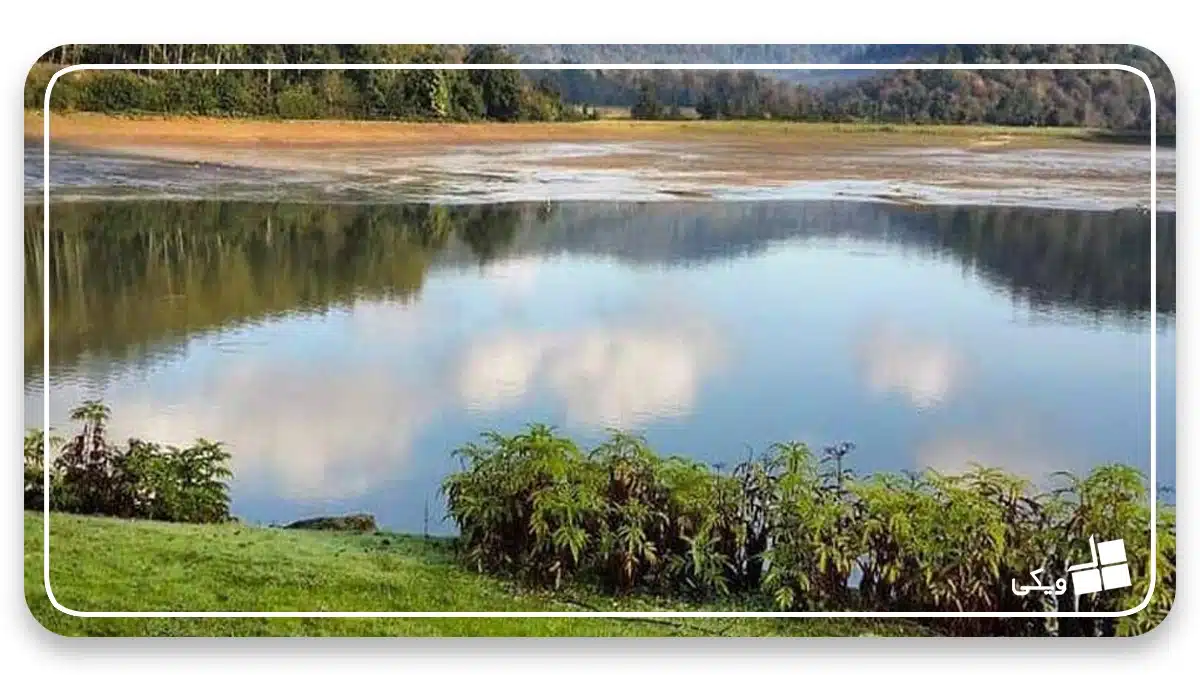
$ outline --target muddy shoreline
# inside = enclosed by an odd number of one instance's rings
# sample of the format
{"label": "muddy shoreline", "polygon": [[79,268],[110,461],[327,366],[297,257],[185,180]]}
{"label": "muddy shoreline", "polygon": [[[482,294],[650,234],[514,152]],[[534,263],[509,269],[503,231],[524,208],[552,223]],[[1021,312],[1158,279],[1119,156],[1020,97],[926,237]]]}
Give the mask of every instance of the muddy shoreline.
{"label": "muddy shoreline", "polygon": [[[916,204],[950,203],[1039,206],[1080,209],[1147,208],[1150,203],[1150,147],[1085,140],[1072,130],[1021,130],[962,127],[893,130],[773,122],[653,123],[622,121],[533,124],[469,124],[137,118],[73,115],[52,117],[51,185],[61,199],[133,197],[317,199],[361,201],[421,200],[445,202],[712,199],[842,199],[897,201]],[[1157,210],[1175,210],[1175,149],[1158,148]],[[40,189],[41,116],[26,115],[26,190]]]}

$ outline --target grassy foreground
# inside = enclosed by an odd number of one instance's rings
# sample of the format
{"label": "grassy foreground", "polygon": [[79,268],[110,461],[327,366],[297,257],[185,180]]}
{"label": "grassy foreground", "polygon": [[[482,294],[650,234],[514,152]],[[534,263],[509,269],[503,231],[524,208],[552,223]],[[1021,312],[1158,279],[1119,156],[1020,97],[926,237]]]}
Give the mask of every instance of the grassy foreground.
{"label": "grassy foreground", "polygon": [[[466,571],[453,560],[449,541],[381,533],[370,535],[283,530],[239,525],[191,525],[55,514],[51,516],[51,583],[58,601],[71,609],[97,611],[573,611],[589,608],[615,611],[685,609],[735,609],[730,606],[691,606],[658,604],[646,598],[611,599],[574,588],[557,593],[529,592],[500,580]],[[433,619],[360,618],[280,619],[162,619],[78,618],[61,613],[50,604],[43,587],[43,519],[39,513],[25,513],[25,583],[27,604],[36,620],[55,633],[73,636],[650,636],[807,636],[920,635],[929,631],[910,622],[827,619],[747,619],[455,618]]]}

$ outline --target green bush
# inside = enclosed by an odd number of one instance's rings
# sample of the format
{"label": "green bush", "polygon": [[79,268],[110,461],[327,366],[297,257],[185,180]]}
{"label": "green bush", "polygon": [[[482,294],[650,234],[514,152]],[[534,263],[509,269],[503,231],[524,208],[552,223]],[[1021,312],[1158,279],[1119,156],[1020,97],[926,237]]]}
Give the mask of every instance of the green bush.
{"label": "green bush", "polygon": [[532,580],[557,584],[579,567],[593,532],[588,528],[599,519],[598,473],[571,440],[555,436],[549,427],[534,425],[525,433],[508,437],[493,433],[484,435],[485,445],[469,444],[455,453],[469,464],[471,469],[448,476],[443,485],[454,518],[459,525],[467,562],[480,571],[501,571],[517,573]]}
{"label": "green bush", "polygon": [[648,448],[642,439],[615,432],[610,439],[589,455],[589,462],[597,468],[601,477],[602,517],[595,527],[595,560],[606,585],[624,592],[639,586],[704,595],[728,592],[734,576],[733,553],[737,546],[735,502],[730,500],[732,481],[709,470],[705,465],[679,457],[661,458]]}
{"label": "green bush", "polygon": [[288,119],[309,119],[322,117],[324,105],[310,87],[300,85],[287,88],[279,93],[276,99],[277,112],[279,116]]}
{"label": "green bush", "polygon": [[[25,436],[24,443],[24,508],[28,510],[42,510],[44,506],[44,472],[45,438],[42,430],[28,430]],[[51,478],[51,488],[52,494],[56,489],[55,480],[56,476],[53,472]],[[52,438],[50,443],[56,446],[60,440]]]}
{"label": "green bush", "polygon": [[483,118],[486,114],[486,110],[481,89],[473,85],[466,71],[449,71],[449,78],[451,117],[456,121],[469,121]]}
{"label": "green bush", "polygon": [[[230,518],[226,480],[232,476],[226,464],[230,456],[219,443],[199,439],[191,446],[180,448],[131,439],[125,448],[109,443],[106,435],[109,410],[101,401],[87,401],[72,412],[72,419],[82,424],[82,430],[63,444],[52,438],[51,450],[60,445],[50,467],[51,476],[50,509],[65,512],[196,523],[224,522]],[[24,456],[24,504],[27,509],[44,509],[43,485],[46,444],[40,429],[26,432]]]}
{"label": "green bush", "polygon": [[247,76],[251,71],[225,71],[213,74],[212,87],[216,107],[222,115],[237,116],[252,114],[262,114],[268,111],[261,100],[265,94],[262,87],[256,86],[256,81]]}
{"label": "green bush", "polygon": [[[24,109],[42,110],[44,103],[45,92],[49,81],[56,69],[40,63],[32,67],[27,76],[24,88]],[[63,83],[61,78],[56,85],[56,89]]]}
{"label": "green bush", "polygon": [[[958,476],[931,471],[857,477],[841,466],[849,444],[827,448],[820,459],[803,443],[779,443],[727,474],[692,460],[657,456],[640,438],[618,433],[588,454],[548,427],[538,425],[516,435],[487,434],[483,445],[470,444],[457,453],[465,465],[443,483],[451,518],[459,525],[465,559],[478,570],[504,573],[556,587],[572,576],[622,593],[638,589],[675,596],[742,595],[746,600],[788,611],[844,609],[943,612],[1114,610],[1135,606],[1146,594],[1149,577],[1148,497],[1143,477],[1135,469],[1115,465],[1098,467],[1083,479],[1060,473],[1062,488],[1035,494],[1029,482],[995,469],[979,467]],[[1019,621],[965,617],[937,621],[938,627],[953,634],[1134,634],[1151,629],[1169,610],[1174,592],[1174,512],[1160,506],[1158,561],[1159,591],[1148,611],[1114,621],[1081,619]],[[1024,579],[1038,566],[1052,579],[1065,577],[1068,561],[1086,558],[1089,537],[1125,540],[1135,585],[1124,593],[1106,593],[1069,600],[1039,593],[1019,596],[1011,592],[1012,579]]]}
{"label": "green bush", "polygon": [[92,73],[88,78],[79,103],[81,109],[90,111],[101,112],[114,110],[131,111],[143,111],[147,109],[144,91],[150,83],[140,76],[129,71],[114,70]]}

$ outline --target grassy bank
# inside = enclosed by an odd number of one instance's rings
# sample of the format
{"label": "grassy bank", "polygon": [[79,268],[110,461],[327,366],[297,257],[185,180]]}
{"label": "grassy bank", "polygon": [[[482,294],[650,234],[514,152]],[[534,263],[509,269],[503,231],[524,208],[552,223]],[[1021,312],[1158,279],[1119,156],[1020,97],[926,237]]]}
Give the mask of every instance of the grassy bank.
{"label": "grassy bank", "polygon": [[[1088,141],[1123,140],[1133,138],[1098,129],[1055,127],[1014,127],[947,125],[854,124],[757,120],[700,120],[644,121],[625,119],[604,119],[583,122],[473,123],[437,123],[334,120],[287,121],[271,119],[141,116],[115,116],[91,113],[51,114],[52,139],[89,147],[186,146],[242,147],[349,147],[375,145],[426,147],[432,145],[546,141],[581,142],[592,141],[759,142],[803,148],[878,145],[943,145],[981,148],[1057,146]],[[44,118],[40,112],[25,112],[25,139],[41,141]]]}
{"label": "grassy bank", "polygon": [[[826,447],[820,460],[804,443],[778,443],[727,472],[684,457],[660,457],[640,437],[614,432],[607,441],[587,451],[544,424],[507,437],[493,431],[455,451],[463,466],[441,484],[458,539],[420,539],[385,533],[330,535],[255,527],[230,522],[227,453],[221,443],[199,439],[189,447],[167,446],[133,437],[122,446],[107,441],[109,407],[96,399],[79,405],[70,416],[82,426],[71,439],[45,439],[39,430],[28,431],[23,448],[27,594],[35,615],[59,632],[138,634],[287,634],[760,635],[838,635],[880,631],[871,623],[774,620],[680,621],[547,619],[498,624],[473,620],[370,621],[342,632],[309,622],[126,623],[80,622],[52,612],[39,587],[39,508],[53,508],[50,577],[60,603],[83,611],[518,611],[707,609],[1007,612],[1058,610],[1057,599],[1008,593],[1011,581],[1028,573],[1029,560],[1046,560],[1043,568],[1057,575],[1079,550],[1071,541],[1123,539],[1133,582],[1125,591],[1075,600],[1079,609],[1110,611],[1132,606],[1148,593],[1151,559],[1160,583],[1148,610],[1121,620],[1018,621],[961,617],[920,624],[954,635],[1128,635],[1144,633],[1160,623],[1171,607],[1175,584],[1174,509],[1162,505],[1157,546],[1149,548],[1147,490],[1142,474],[1127,465],[1100,465],[1083,477],[1059,473],[1060,489],[1030,495],[1028,480],[981,466],[961,475],[925,473],[856,475],[843,465],[852,443]],[[907,632],[913,624],[892,624],[884,632]]]}
{"label": "grassy bank", "polygon": [[[553,593],[527,591],[501,580],[469,572],[454,563],[450,542],[382,533],[370,535],[283,530],[237,525],[189,525],[53,514],[51,518],[51,583],[58,601],[71,609],[98,611],[577,611],[588,608],[616,611],[680,609],[733,609],[729,606],[664,605],[645,598],[611,599],[573,588]],[[35,618],[50,631],[65,635],[124,636],[708,636],[784,636],[915,635],[929,632],[909,622],[819,619],[547,619],[467,618],[425,619],[83,619],[62,614],[50,604],[43,587],[43,522],[41,514],[25,513],[25,582],[27,602]]]}

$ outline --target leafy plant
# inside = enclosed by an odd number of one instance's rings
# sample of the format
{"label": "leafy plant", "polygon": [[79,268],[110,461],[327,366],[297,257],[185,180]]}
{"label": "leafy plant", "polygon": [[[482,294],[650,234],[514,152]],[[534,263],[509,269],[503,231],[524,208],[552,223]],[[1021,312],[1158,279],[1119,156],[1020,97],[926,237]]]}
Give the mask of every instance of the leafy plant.
{"label": "leafy plant", "polygon": [[[220,443],[200,439],[188,447],[163,446],[134,438],[124,448],[109,442],[106,431],[111,410],[99,400],[89,400],[72,410],[72,420],[83,423],[80,431],[64,444],[50,462],[51,484],[50,509],[77,513],[186,522],[221,522],[229,519],[229,496],[226,482],[232,475],[227,466],[230,455]],[[43,473],[46,460],[42,431],[30,430],[25,437],[25,509],[43,508]],[[57,446],[60,442],[52,437],[51,446]]]}
{"label": "leafy plant", "polygon": [[507,437],[496,433],[484,434],[485,444],[469,444],[454,454],[470,464],[468,470],[449,476],[441,486],[449,502],[449,514],[459,526],[468,563],[480,570],[507,571],[557,586],[584,562],[594,527],[601,515],[596,468],[588,463],[582,452],[568,439],[556,436],[550,426],[532,425],[526,432]]}
{"label": "leafy plant", "polygon": [[[42,510],[44,506],[44,488],[46,445],[45,433],[40,429],[33,429],[26,432],[24,440],[24,508],[28,510]],[[51,472],[51,493],[55,492],[58,486],[57,473]],[[52,436],[49,443],[52,450],[61,444],[62,440]]]}
{"label": "leafy plant", "polygon": [[[844,464],[852,444],[827,447],[821,460],[803,443],[778,443],[757,459],[752,456],[728,473],[690,459],[658,456],[641,438],[618,432],[587,454],[546,426],[535,425],[516,435],[487,434],[485,446],[469,445],[457,452],[465,467],[444,481],[452,516],[461,528],[465,557],[476,569],[505,572],[557,587],[570,575],[587,578],[622,594],[638,589],[674,596],[714,596],[739,593],[748,601],[785,610],[846,609],[962,612],[1067,610],[1056,596],[1012,594],[1011,582],[1039,566],[1058,579],[1088,537],[1125,539],[1135,584],[1126,592],[1082,597],[1082,609],[1130,609],[1144,598],[1149,585],[1148,505],[1143,477],[1129,466],[1100,466],[1083,479],[1064,473],[1065,487],[1037,494],[1028,480],[979,465],[957,476],[930,471],[857,477]],[[1174,511],[1162,505],[1159,520],[1156,592],[1145,612],[1113,621],[1037,619],[1021,620],[966,617],[930,621],[946,632],[965,635],[1130,634],[1147,631],[1163,619],[1173,600],[1175,569]]]}

